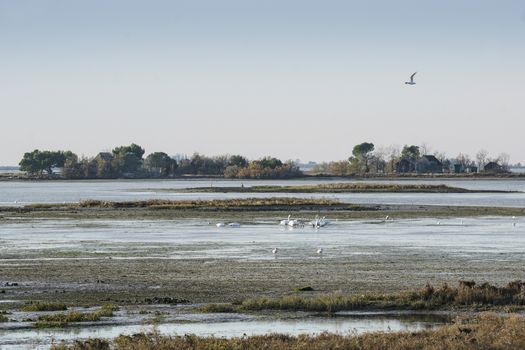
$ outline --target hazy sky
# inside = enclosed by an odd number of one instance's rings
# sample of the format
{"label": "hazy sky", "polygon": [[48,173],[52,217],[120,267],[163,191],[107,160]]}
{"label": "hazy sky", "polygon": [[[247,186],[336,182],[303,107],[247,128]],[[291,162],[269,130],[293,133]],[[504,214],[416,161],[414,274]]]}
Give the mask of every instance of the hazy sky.
{"label": "hazy sky", "polygon": [[[354,144],[369,140],[377,145],[425,143],[452,156],[461,151],[472,154],[484,147],[494,156],[503,151],[512,154],[511,162],[525,161],[525,2],[521,0],[358,1],[342,0],[235,0],[142,1],[124,0],[0,0],[0,165],[16,165],[24,152],[34,149],[70,149],[78,154],[94,155],[99,151],[136,141],[149,152],[222,154],[241,153],[253,158],[266,155],[305,160],[327,160],[347,158]],[[415,87],[403,83],[417,69]]]}

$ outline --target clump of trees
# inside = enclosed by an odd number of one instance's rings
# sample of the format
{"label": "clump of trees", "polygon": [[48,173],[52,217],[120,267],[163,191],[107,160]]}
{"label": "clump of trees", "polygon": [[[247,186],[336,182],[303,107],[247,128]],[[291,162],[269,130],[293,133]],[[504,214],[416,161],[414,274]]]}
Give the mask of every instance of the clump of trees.
{"label": "clump of trees", "polygon": [[23,156],[19,164],[20,166],[20,170],[25,171],[32,175],[42,175],[44,171],[49,175],[53,174],[53,169],[64,167],[64,164],[69,160],[77,156],[70,151],[41,151],[37,149],[31,152],[26,152]]}
{"label": "clump of trees", "polygon": [[426,144],[420,145],[405,145],[401,148],[394,146],[376,148],[374,144],[369,142],[364,142],[353,146],[352,155],[346,160],[318,164],[311,173],[338,176],[369,175],[415,173],[467,173],[490,172],[509,172],[510,155],[503,153],[496,157],[490,157],[487,151],[481,150],[477,153],[474,160],[464,153],[460,153],[455,157],[449,157],[442,152],[432,151]]}
{"label": "clump of trees", "polygon": [[144,158],[145,150],[139,145],[132,143],[131,145],[115,147],[111,152],[101,152],[92,158],[80,157],[70,151],[36,151],[25,153],[20,163],[21,170],[26,172],[31,176],[48,176],[53,174],[54,169],[60,168],[60,176],[67,179],[92,179],[131,178],[162,178],[191,175],[214,176],[223,176],[229,178],[289,178],[303,175],[295,163],[289,161],[285,162],[273,157],[266,157],[256,160],[250,160],[240,155],[223,155],[211,157],[196,153],[189,157],[185,157],[177,160],[163,152],[153,152]]}
{"label": "clump of trees", "polygon": [[[297,164],[291,161],[285,161],[269,156],[254,160],[250,160],[240,155],[221,155],[212,157],[196,153],[189,157],[185,156],[174,158],[163,152],[152,152],[144,158],[145,150],[139,145],[132,143],[131,145],[115,147],[111,152],[101,152],[94,157],[79,157],[71,151],[45,151],[35,150],[24,154],[19,164],[22,171],[26,171],[31,177],[60,176],[67,179],[87,179],[136,178],[162,178],[193,175],[198,176],[223,176],[227,178],[281,179],[297,177],[303,175]],[[449,157],[442,152],[433,151],[426,145],[405,145],[401,148],[396,146],[376,147],[372,142],[364,142],[353,146],[349,159],[319,164],[312,170],[312,174],[338,176],[420,173],[452,173],[505,172],[509,170],[510,155],[503,153],[496,157],[490,157],[488,151],[480,150],[472,159],[468,154],[460,153],[455,157]],[[55,174],[56,169],[60,169],[60,175]]]}

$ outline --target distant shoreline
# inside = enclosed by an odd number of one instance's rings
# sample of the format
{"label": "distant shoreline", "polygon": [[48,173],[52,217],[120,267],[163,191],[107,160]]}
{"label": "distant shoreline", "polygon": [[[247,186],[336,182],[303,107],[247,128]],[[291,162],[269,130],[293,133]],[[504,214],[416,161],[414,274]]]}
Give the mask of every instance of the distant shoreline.
{"label": "distant shoreline", "polygon": [[369,183],[365,182],[359,183],[333,183],[313,185],[271,186],[267,185],[251,186],[225,187],[215,186],[175,189],[171,188],[153,189],[158,192],[189,193],[517,193],[517,191],[493,190],[474,190],[440,184],[404,184],[382,183]]}
{"label": "distant shoreline", "polygon": [[381,175],[377,174],[369,175],[338,176],[326,175],[305,175],[286,178],[228,178],[223,176],[201,175],[186,175],[174,177],[130,177],[108,178],[89,178],[75,179],[65,178],[58,175],[34,177],[18,173],[0,173],[0,181],[98,181],[111,181],[134,180],[188,180],[203,179],[227,181],[278,181],[301,180],[353,180],[357,181],[376,180],[382,180],[386,181],[401,180],[499,180],[503,179],[510,180],[520,180],[525,179],[525,173],[514,173],[490,173],[486,174],[480,173],[464,174],[389,174]]}

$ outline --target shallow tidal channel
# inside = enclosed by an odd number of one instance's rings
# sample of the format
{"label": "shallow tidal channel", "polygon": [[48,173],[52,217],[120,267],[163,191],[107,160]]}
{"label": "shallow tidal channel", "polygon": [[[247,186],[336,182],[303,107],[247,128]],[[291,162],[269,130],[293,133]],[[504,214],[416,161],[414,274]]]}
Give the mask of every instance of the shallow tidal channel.
{"label": "shallow tidal channel", "polygon": [[186,314],[172,318],[170,322],[160,322],[153,324],[127,324],[128,319],[121,313],[115,317],[116,324],[82,325],[74,324],[64,328],[38,329],[25,327],[19,328],[6,327],[0,328],[0,349],[6,350],[15,349],[48,349],[53,344],[91,338],[99,338],[112,339],[122,334],[127,335],[143,332],[157,332],[162,335],[177,336],[182,336],[190,334],[199,336],[238,337],[275,333],[291,335],[298,335],[303,334],[316,335],[325,332],[347,335],[352,334],[361,334],[365,332],[382,332],[417,331],[447,324],[450,318],[443,314],[405,313],[381,313],[353,312],[355,313],[337,314],[331,317],[307,315],[280,317],[279,318],[238,314]]}

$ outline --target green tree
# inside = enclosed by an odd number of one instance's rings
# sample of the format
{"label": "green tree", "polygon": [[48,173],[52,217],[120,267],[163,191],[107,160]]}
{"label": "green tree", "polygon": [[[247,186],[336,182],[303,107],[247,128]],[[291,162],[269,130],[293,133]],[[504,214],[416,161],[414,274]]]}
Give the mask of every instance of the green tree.
{"label": "green tree", "polygon": [[374,149],[374,144],[372,143],[364,142],[354,146],[352,152],[353,156],[349,158],[349,161],[357,166],[357,169],[366,173],[370,172],[369,165],[369,161],[372,153]]}
{"label": "green tree", "polygon": [[136,158],[141,159],[142,159],[143,155],[144,155],[145,151],[142,147],[134,143],[130,144],[132,145],[127,146],[123,146],[117,147],[112,150],[113,156],[122,155],[129,153],[130,153],[134,154]]}
{"label": "green tree", "polygon": [[[401,153],[401,159],[400,164],[404,162],[406,169],[402,169],[402,171],[400,172],[411,172],[416,171],[416,168],[417,162],[420,157],[420,150],[418,146],[412,145],[411,146],[405,145],[402,150]],[[399,172],[401,169],[398,169]]]}
{"label": "green tree", "polygon": [[236,166],[242,168],[246,167],[248,164],[248,160],[244,157],[240,155],[234,155],[229,158],[229,165],[232,166]]}
{"label": "green tree", "polygon": [[30,174],[42,174],[45,170],[50,176],[53,172],[53,168],[64,167],[66,159],[70,158],[74,158],[77,156],[70,151],[62,152],[64,151],[39,151],[38,149],[31,152],[27,152],[23,155],[22,159],[19,164],[22,171],[26,171]]}
{"label": "green tree", "polygon": [[418,146],[412,145],[411,146],[405,145],[401,153],[401,157],[407,159],[417,160],[420,156],[420,151]]}
{"label": "green tree", "polygon": [[177,164],[175,160],[170,158],[166,153],[162,152],[156,152],[149,154],[146,158],[144,162],[145,169],[152,175],[157,176],[162,176],[164,177],[170,175],[173,171]]}
{"label": "green tree", "polygon": [[278,159],[273,157],[268,156],[252,162],[256,167],[260,167],[264,169],[265,168],[274,169],[283,165],[282,161]]}
{"label": "green tree", "polygon": [[143,148],[136,144],[132,143],[131,145],[127,146],[123,146],[117,147],[112,150],[113,155],[112,166],[113,171],[119,176],[127,174],[137,175],[142,165],[142,157],[146,151]]}
{"label": "green tree", "polygon": [[116,170],[117,175],[126,175],[124,174],[136,175],[139,169],[142,164],[142,160],[136,156],[137,155],[133,153],[129,152],[124,154],[118,153],[113,159],[111,164],[112,168]]}
{"label": "green tree", "polygon": [[79,179],[84,177],[84,173],[82,167],[82,163],[79,162],[77,155],[69,151],[65,152],[64,151],[65,159],[62,171],[62,176],[68,179]]}

